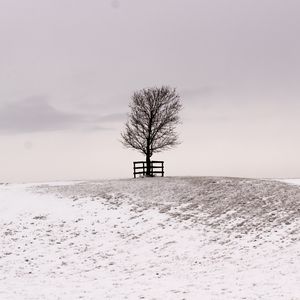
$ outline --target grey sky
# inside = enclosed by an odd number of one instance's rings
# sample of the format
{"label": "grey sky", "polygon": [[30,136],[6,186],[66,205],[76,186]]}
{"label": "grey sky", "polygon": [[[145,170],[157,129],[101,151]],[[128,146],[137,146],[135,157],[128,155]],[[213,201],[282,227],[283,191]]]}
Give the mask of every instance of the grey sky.
{"label": "grey sky", "polygon": [[300,163],[298,157],[300,146],[297,136],[299,131],[300,61],[300,2],[296,0],[153,0],[149,1],[139,0],[50,0],[0,0],[0,144],[2,151],[0,162],[0,180],[38,180],[79,178],[131,177],[131,161],[140,158],[139,154],[123,149],[118,140],[131,94],[136,90],[144,87],[165,85],[176,86],[182,97],[184,108],[182,113],[183,123],[179,129],[183,143],[175,150],[161,154],[156,159],[165,159],[169,175],[213,175],[295,177],[300,177]]}

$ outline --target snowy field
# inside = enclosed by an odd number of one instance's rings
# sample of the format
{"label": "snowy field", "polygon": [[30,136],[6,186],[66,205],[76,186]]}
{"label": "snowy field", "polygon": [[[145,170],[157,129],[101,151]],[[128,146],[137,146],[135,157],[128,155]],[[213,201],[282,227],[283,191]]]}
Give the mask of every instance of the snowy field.
{"label": "snowy field", "polygon": [[203,177],[171,178],[157,178],[101,181],[97,182],[74,182],[39,184],[0,184],[0,299],[154,299],[172,300],[181,299],[300,299],[300,186],[300,180],[274,181],[227,178],[207,178]]}

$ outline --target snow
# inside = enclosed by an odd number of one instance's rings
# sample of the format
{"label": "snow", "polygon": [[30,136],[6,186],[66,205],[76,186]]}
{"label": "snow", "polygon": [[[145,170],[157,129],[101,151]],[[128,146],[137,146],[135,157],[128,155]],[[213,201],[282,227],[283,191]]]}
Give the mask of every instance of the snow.
{"label": "snow", "polygon": [[300,187],[282,182],[223,178],[143,178],[145,179],[92,182],[73,182],[42,184],[18,184],[0,185],[0,233],[1,239],[0,262],[0,299],[300,299],[300,212],[299,207]]}
{"label": "snow", "polygon": [[284,182],[290,184],[296,185],[300,185],[300,179],[281,179],[278,181]]}

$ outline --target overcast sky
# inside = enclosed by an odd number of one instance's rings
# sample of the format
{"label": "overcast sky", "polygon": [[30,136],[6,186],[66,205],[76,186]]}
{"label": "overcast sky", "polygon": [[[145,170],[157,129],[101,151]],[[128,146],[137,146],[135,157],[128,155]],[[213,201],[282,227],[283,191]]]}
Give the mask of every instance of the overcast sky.
{"label": "overcast sky", "polygon": [[166,175],[215,175],[255,177],[300,177],[300,142],[299,138],[300,88],[300,1],[293,0],[93,0],[0,0],[0,177],[0,181],[23,181],[132,177],[132,161],[144,158],[138,153],[124,148],[119,141],[132,93],[144,87],[167,85],[176,87],[181,96],[184,109],[181,114],[182,122],[178,129],[182,142],[176,149],[156,155],[155,159],[166,161]]}

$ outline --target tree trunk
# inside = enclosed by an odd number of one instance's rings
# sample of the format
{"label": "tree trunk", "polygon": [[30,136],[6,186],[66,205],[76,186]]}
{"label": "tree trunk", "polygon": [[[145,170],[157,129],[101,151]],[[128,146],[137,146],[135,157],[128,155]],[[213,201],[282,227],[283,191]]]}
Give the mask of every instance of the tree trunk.
{"label": "tree trunk", "polygon": [[147,141],[147,145],[146,158],[146,176],[149,177],[151,176],[151,162],[150,157],[151,159],[150,149],[150,145],[149,141]]}
{"label": "tree trunk", "polygon": [[151,176],[151,164],[150,155],[146,155],[146,176],[149,177]]}

